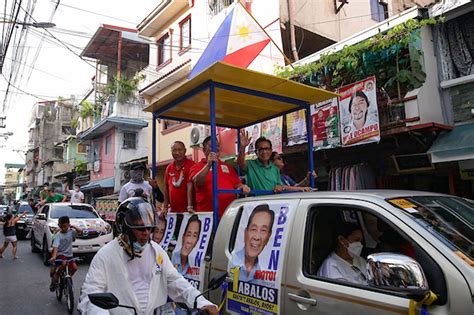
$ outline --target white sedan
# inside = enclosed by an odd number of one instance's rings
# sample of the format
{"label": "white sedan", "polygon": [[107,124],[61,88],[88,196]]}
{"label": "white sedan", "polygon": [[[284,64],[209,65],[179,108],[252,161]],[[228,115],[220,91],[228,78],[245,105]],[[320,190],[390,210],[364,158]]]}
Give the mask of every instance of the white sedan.
{"label": "white sedan", "polygon": [[66,203],[52,203],[46,204],[38,211],[33,220],[31,240],[31,247],[33,252],[37,252],[41,251],[43,255],[43,261],[47,266],[52,248],[52,243],[55,233],[59,231],[58,219],[63,216],[69,216],[71,224],[83,230],[82,235],[78,235],[73,243],[73,254],[93,254],[113,239],[112,227],[100,217],[94,208],[90,204],[76,203]]}

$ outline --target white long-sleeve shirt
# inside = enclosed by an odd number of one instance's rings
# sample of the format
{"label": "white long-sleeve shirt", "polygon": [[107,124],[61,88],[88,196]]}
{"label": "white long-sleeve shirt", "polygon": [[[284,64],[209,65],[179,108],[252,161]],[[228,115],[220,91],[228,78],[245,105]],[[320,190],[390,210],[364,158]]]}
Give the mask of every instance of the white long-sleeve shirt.
{"label": "white long-sleeve shirt", "polygon": [[[82,292],[78,308],[83,314],[130,314],[130,310],[123,308],[117,308],[109,310],[104,310],[93,305],[88,298],[88,294],[109,292],[114,294],[122,305],[134,306],[139,314],[153,314],[153,310],[160,306],[166,304],[168,295],[173,301],[184,303],[189,307],[193,307],[195,297],[201,293],[196,289],[175,270],[166,252],[157,244],[153,242],[149,244],[153,251],[153,257],[152,270],[143,271],[151,273],[151,277],[148,302],[144,312],[134,291],[132,283],[129,279],[129,275],[126,264],[129,260],[129,258],[116,239],[115,239],[99,250],[92,261],[82,287]],[[201,308],[212,303],[202,297],[199,297],[197,307]],[[134,259],[142,259],[145,257],[139,258]]]}

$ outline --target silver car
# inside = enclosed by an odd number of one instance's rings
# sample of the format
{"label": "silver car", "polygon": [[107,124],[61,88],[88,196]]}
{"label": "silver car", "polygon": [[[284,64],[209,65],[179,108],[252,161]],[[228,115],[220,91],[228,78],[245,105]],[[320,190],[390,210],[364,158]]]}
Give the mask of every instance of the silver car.
{"label": "silver car", "polygon": [[[457,197],[427,192],[375,190],[368,191],[317,192],[273,195],[239,199],[235,201],[228,207],[219,224],[206,270],[210,273],[203,278],[209,279],[226,270],[231,276],[230,262],[236,249],[237,234],[246,228],[248,222],[240,219],[244,210],[256,204],[281,204],[288,208],[287,234],[283,239],[274,229],[270,238],[266,240],[269,247],[275,242],[284,243],[276,273],[277,282],[271,291],[265,285],[264,277],[269,273],[261,272],[259,285],[243,283],[240,278],[228,277],[227,309],[229,309],[229,291],[234,295],[232,303],[240,305],[242,313],[262,312],[286,314],[403,314],[419,312],[422,308],[430,314],[474,314],[473,302],[474,298],[474,201]],[[348,242],[337,231],[347,223],[356,225],[362,233],[361,241],[364,247],[359,257],[365,262],[364,266],[354,270],[355,264],[341,262],[341,266],[348,267],[361,274],[361,280],[357,282],[322,272],[322,265],[337,251],[337,247]],[[215,303],[221,303],[220,293],[211,293],[211,300]],[[265,300],[269,292],[275,294],[270,302]],[[262,269],[266,268],[263,259],[258,261]]]}

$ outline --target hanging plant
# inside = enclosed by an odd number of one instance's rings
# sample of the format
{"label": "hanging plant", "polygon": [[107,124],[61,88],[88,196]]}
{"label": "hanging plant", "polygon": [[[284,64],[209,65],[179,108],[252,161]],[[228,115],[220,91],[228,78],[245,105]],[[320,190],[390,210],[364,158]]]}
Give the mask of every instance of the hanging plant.
{"label": "hanging plant", "polygon": [[350,46],[346,46],[339,51],[322,55],[318,61],[302,65],[297,65],[292,69],[288,67],[276,67],[276,74],[281,77],[286,78],[317,87],[331,90],[335,90],[344,85],[364,79],[372,75],[376,76],[378,86],[383,87],[391,97],[399,97],[409,91],[421,86],[426,78],[421,66],[422,51],[413,45],[420,39],[420,30],[423,26],[436,24],[443,21],[439,19],[427,19],[419,20],[413,19],[396,26],[384,33],[380,33],[360,43]]}
{"label": "hanging plant", "polygon": [[80,106],[79,115],[82,119],[85,119],[89,117],[93,117],[94,115],[94,107],[89,101],[85,100],[78,105]]}
{"label": "hanging plant", "polygon": [[107,84],[105,89],[105,93],[107,96],[114,95],[116,96],[118,102],[125,103],[135,98],[136,92],[138,88],[139,83],[145,78],[145,74],[137,74],[131,79],[127,79],[123,76],[120,77],[114,76],[112,83]]}

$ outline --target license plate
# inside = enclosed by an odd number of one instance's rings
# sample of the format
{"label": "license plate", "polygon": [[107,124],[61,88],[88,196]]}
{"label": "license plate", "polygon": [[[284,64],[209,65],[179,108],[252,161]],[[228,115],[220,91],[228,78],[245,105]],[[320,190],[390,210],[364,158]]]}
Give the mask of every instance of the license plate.
{"label": "license plate", "polygon": [[79,251],[89,251],[93,249],[93,246],[91,245],[79,245],[78,248]]}
{"label": "license plate", "polygon": [[17,229],[22,230],[26,227],[21,226],[17,226]]}

